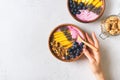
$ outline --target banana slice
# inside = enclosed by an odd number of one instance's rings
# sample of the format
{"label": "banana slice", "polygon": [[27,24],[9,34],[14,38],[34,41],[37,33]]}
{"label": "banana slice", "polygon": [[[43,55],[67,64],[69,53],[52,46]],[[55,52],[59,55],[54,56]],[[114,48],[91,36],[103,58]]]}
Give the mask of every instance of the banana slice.
{"label": "banana slice", "polygon": [[60,45],[66,46],[71,44],[73,43],[69,42],[67,43],[63,43]]}
{"label": "banana slice", "polygon": [[89,0],[88,5],[89,5],[95,0]]}
{"label": "banana slice", "polygon": [[78,0],[78,4],[81,4],[79,3],[83,1],[82,0]]}
{"label": "banana slice", "polygon": [[[53,35],[54,37],[54,41],[56,41],[56,42],[61,44],[59,45],[66,47],[64,48],[68,48],[72,46],[72,41],[67,40],[71,37],[69,34],[66,34],[71,32],[69,31],[64,31],[66,32],[59,31],[57,33],[56,31]],[[83,1],[81,0],[75,0],[78,1]]]}
{"label": "banana slice", "polygon": [[89,0],[86,0],[85,3],[86,4],[88,4]]}
{"label": "banana slice", "polygon": [[59,43],[63,44],[70,44],[72,42],[68,41],[64,41]]}
{"label": "banana slice", "polygon": [[54,39],[58,39],[56,40],[63,39],[67,39],[67,37],[63,35],[64,36],[62,36],[55,38],[54,36]]}
{"label": "banana slice", "polygon": [[56,33],[55,31],[54,36],[57,35],[63,34],[63,32],[59,31],[57,32]]}
{"label": "banana slice", "polygon": [[64,35],[58,35],[53,37],[55,38],[53,39],[65,38],[67,37]]}
{"label": "banana slice", "polygon": [[67,38],[63,38],[59,39],[54,39],[55,41],[60,42],[67,40]]}
{"label": "banana slice", "polygon": [[99,1],[100,0],[95,0],[92,4],[95,6]]}
{"label": "banana slice", "polygon": [[64,47],[67,48],[67,49],[71,47],[73,45],[71,44],[68,45]]}
{"label": "banana slice", "polygon": [[95,7],[98,8],[103,5],[103,2],[101,0],[98,4],[97,3]]}
{"label": "banana slice", "polygon": [[87,2],[85,1],[87,0],[82,0],[83,3]]}

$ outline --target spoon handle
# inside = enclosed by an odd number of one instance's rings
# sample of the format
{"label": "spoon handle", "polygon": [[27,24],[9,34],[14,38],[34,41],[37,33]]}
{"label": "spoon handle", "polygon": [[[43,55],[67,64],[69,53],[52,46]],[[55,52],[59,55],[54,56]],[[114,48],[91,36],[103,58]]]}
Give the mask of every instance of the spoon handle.
{"label": "spoon handle", "polygon": [[92,45],[88,43],[82,39],[81,40],[80,36],[78,36],[78,40],[82,42],[86,45],[92,49],[96,51],[98,51],[98,49]]}

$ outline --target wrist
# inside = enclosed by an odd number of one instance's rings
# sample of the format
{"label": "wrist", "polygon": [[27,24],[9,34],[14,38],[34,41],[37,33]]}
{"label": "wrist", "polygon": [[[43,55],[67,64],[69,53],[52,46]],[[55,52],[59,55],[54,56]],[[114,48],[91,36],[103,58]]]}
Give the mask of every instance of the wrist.
{"label": "wrist", "polygon": [[97,80],[105,80],[104,75],[102,71],[101,71],[97,73],[95,73],[95,78],[96,76]]}

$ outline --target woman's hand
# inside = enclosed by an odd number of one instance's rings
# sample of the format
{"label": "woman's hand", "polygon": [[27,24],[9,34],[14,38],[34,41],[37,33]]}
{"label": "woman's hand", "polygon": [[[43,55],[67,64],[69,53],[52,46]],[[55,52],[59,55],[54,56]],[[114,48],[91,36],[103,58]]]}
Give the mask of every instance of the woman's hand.
{"label": "woman's hand", "polygon": [[[104,77],[101,67],[100,61],[102,61],[100,60],[99,43],[96,37],[95,33],[92,33],[92,39],[88,36],[88,34],[86,33],[86,37],[88,42],[92,45],[98,49],[98,51],[92,50],[91,48],[88,47],[83,50],[85,55],[89,59],[90,66],[93,73],[94,73],[94,75],[96,76],[97,80],[105,80]],[[93,40],[92,40],[93,39]]]}

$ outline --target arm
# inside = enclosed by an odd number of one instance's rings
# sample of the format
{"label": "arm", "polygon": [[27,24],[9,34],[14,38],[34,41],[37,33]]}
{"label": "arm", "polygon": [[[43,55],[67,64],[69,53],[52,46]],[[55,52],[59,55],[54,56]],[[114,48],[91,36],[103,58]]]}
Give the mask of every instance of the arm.
{"label": "arm", "polygon": [[[101,63],[100,60],[101,62],[100,57],[100,51],[95,51],[91,49],[88,47],[84,49],[84,53],[87,58],[88,58],[91,69],[96,78],[96,80],[105,80],[101,67]],[[89,37],[87,33],[86,32],[86,37],[89,43],[95,47],[99,49],[99,44],[97,39],[95,33],[92,33],[92,36],[93,40]]]}

